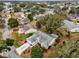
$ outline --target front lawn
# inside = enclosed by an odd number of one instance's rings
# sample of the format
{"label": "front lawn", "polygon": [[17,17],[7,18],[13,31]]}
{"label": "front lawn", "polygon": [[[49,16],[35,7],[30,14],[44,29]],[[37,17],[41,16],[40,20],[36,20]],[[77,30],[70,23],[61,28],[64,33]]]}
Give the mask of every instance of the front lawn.
{"label": "front lawn", "polygon": [[25,33],[21,34],[17,33],[19,32],[12,32],[12,39],[14,39],[14,46],[17,47],[21,46],[20,42],[24,40],[27,40],[25,39],[29,37],[34,33],[23,34]]}

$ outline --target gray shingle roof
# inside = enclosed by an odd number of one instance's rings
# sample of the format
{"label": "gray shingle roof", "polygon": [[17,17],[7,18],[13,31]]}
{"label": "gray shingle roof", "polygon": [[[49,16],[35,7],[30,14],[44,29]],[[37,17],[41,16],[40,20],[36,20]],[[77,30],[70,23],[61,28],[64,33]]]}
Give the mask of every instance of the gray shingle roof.
{"label": "gray shingle roof", "polygon": [[66,26],[68,31],[70,31],[75,28],[79,28],[79,24],[76,24],[68,20],[64,20],[64,26]]}
{"label": "gray shingle roof", "polygon": [[54,43],[58,36],[53,34],[52,36],[42,32],[39,31],[33,35],[29,38],[26,40],[29,42],[33,45],[34,43],[34,45],[38,43],[43,47],[45,47],[47,50],[49,46]]}

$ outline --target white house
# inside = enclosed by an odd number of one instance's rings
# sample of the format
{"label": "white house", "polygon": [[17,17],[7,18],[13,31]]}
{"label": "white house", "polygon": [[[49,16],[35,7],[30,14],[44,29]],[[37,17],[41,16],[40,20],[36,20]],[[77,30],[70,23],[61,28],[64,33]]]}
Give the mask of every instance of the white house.
{"label": "white house", "polygon": [[37,32],[35,32],[31,37],[27,38],[27,43],[24,44],[18,48],[16,48],[16,52],[20,55],[27,49],[30,47],[32,47],[39,43],[41,46],[42,47],[44,47],[46,49],[50,48],[48,47],[55,43],[55,41],[58,37],[58,36],[54,34],[50,35],[47,34],[39,31]]}
{"label": "white house", "polygon": [[75,24],[75,23],[68,20],[64,20],[64,25],[67,29],[68,31],[73,32],[79,32],[79,23]]}
{"label": "white house", "polygon": [[37,32],[27,39],[27,43],[28,42],[32,45],[34,46],[35,45],[38,43],[42,46],[40,47],[44,47],[45,49],[49,49],[47,48],[56,42],[55,41],[58,37],[58,36],[54,34],[50,35],[47,34],[39,31]]}

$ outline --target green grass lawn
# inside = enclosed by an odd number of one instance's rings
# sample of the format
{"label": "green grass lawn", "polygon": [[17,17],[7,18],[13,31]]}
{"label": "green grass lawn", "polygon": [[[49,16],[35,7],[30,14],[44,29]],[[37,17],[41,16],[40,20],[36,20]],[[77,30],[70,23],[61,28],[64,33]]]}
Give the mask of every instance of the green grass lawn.
{"label": "green grass lawn", "polygon": [[17,47],[18,47],[22,44],[18,43],[22,40],[25,40],[33,34],[33,33],[24,34],[20,34],[17,32],[13,32],[13,33],[16,37],[14,39],[14,46]]}

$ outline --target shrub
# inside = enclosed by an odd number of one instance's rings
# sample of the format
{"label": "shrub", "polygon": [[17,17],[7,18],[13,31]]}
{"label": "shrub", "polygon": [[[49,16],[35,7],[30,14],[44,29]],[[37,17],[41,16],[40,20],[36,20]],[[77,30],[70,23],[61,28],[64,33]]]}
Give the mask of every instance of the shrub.
{"label": "shrub", "polygon": [[34,58],[42,58],[43,55],[42,52],[41,48],[37,46],[35,46],[32,48],[31,57]]}

